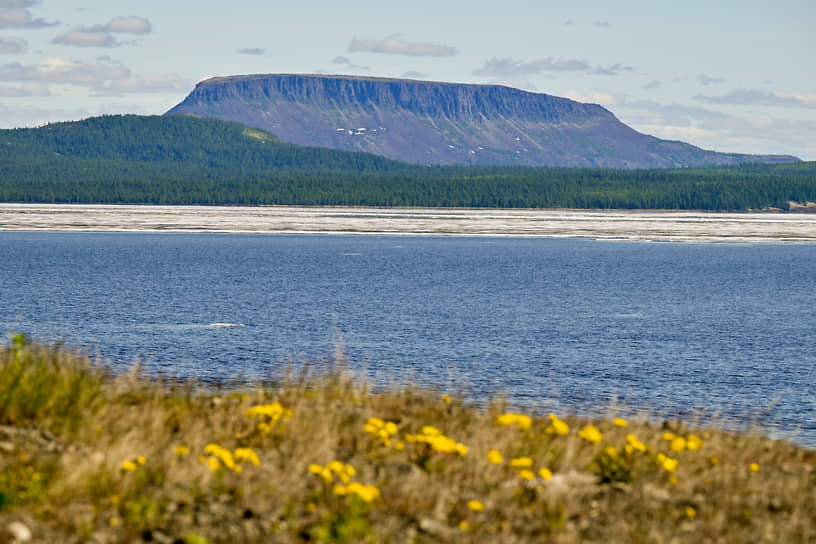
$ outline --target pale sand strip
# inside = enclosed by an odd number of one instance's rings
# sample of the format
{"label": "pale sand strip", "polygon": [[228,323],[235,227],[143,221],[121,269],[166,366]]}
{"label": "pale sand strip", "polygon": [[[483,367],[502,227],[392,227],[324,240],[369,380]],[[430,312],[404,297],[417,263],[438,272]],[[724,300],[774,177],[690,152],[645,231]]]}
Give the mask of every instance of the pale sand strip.
{"label": "pale sand strip", "polygon": [[795,214],[629,211],[377,208],[343,207],[316,208],[302,207],[236,207],[0,204],[0,230],[15,231],[170,232],[307,233],[439,235],[552,237],[574,237],[600,239],[712,242],[816,242],[816,215]]}

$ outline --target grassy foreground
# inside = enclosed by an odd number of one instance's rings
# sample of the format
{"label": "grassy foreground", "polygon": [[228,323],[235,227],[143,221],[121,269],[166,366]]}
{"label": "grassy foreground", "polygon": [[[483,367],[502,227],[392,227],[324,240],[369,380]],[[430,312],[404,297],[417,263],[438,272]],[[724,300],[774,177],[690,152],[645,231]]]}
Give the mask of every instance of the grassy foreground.
{"label": "grassy foreground", "polygon": [[78,354],[29,342],[19,335],[0,350],[0,542],[178,542],[182,543],[338,541],[343,542],[760,542],[816,542],[816,453],[784,442],[714,429],[692,429],[679,422],[626,421],[610,413],[608,420],[590,421],[552,414],[541,418],[507,412],[499,400],[482,410],[440,393],[407,387],[376,394],[338,370],[314,376],[305,374],[240,392],[173,385],[142,378],[137,372],[117,377]]}

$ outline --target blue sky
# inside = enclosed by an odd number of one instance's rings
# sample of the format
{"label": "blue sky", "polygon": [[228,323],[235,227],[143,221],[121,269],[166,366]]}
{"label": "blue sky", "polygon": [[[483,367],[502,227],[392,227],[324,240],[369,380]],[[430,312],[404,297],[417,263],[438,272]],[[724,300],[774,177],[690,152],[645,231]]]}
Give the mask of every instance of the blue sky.
{"label": "blue sky", "polygon": [[416,0],[411,2],[234,0],[230,1],[0,0],[0,128],[28,126],[107,113],[161,114],[183,99],[198,81],[213,76],[258,73],[335,73],[475,83],[497,83],[603,105],[636,130],[663,138],[683,140],[708,149],[733,152],[793,154],[807,160],[816,160],[816,8],[808,0],[671,2],[630,0],[556,2],[515,0],[455,2]]}

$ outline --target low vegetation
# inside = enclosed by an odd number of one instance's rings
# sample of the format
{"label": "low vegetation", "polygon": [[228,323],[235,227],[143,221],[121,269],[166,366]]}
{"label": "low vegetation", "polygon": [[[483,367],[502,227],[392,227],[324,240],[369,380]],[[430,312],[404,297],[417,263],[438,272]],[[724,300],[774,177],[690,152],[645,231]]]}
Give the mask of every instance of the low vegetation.
{"label": "low vegetation", "polygon": [[235,123],[188,116],[149,117],[130,115],[101,117],[35,128],[0,130],[0,202],[131,204],[303,205],[530,208],[738,210],[790,209],[790,203],[816,202],[816,162],[769,165],[756,164],[722,167],[643,170],[493,166],[420,166],[392,161],[373,155],[285,144],[270,134]]}
{"label": "low vegetation", "polygon": [[510,412],[500,400],[476,409],[457,396],[405,386],[377,393],[348,376],[341,363],[322,375],[305,371],[253,388],[223,390],[143,377],[137,370],[118,376],[78,354],[29,342],[20,334],[0,350],[0,540],[48,542],[177,542],[181,543],[334,541],[339,542],[470,542],[813,542],[816,538],[816,452],[762,436],[689,426],[681,422],[653,423],[616,417],[592,421],[560,414],[530,415]]}

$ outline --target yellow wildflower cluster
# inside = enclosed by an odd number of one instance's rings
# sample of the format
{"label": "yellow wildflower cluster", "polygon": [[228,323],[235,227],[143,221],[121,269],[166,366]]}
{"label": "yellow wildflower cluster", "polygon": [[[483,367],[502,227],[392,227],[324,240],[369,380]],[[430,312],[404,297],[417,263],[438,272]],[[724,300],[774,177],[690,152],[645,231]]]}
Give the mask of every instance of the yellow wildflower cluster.
{"label": "yellow wildflower cluster", "polygon": [[550,413],[549,417],[551,424],[547,427],[546,432],[549,434],[561,435],[565,435],[569,433],[569,427],[567,423],[560,419],[559,419],[557,415]]}
{"label": "yellow wildflower cluster", "polygon": [[627,454],[631,454],[635,452],[646,453],[647,449],[644,443],[638,440],[632,433],[626,435],[626,444],[624,448]]}
{"label": "yellow wildflower cluster", "polygon": [[146,463],[146,458],[143,456],[139,456],[131,460],[127,460],[122,463],[121,468],[124,471],[128,472],[132,472],[136,470],[140,466],[144,466]]}
{"label": "yellow wildflower cluster", "polygon": [[662,453],[658,453],[657,458],[658,464],[665,470],[670,473],[674,473],[677,468],[679,463],[678,459],[669,457]]}
{"label": "yellow wildflower cluster", "polygon": [[591,443],[595,444],[599,444],[602,440],[603,436],[601,432],[592,424],[588,424],[582,428],[579,432],[579,437]]}
{"label": "yellow wildflower cluster", "polygon": [[679,436],[669,432],[664,432],[662,435],[663,440],[668,441],[672,450],[679,453],[686,449],[690,451],[696,451],[702,448],[703,442],[701,438],[694,434],[690,434],[686,437]]}
{"label": "yellow wildflower cluster", "polygon": [[340,496],[355,495],[365,502],[370,503],[380,497],[380,491],[376,486],[368,484],[364,484],[355,481],[347,484],[338,484],[333,487],[333,493]]}
{"label": "yellow wildflower cluster", "polygon": [[627,420],[619,417],[613,419],[613,425],[617,427],[623,428],[627,428],[628,424]]}
{"label": "yellow wildflower cluster", "polygon": [[470,510],[476,512],[480,512],[484,510],[484,505],[481,501],[477,500],[472,500],[468,501],[467,506]]}
{"label": "yellow wildflower cluster", "polygon": [[369,503],[380,497],[379,489],[373,485],[364,484],[351,480],[356,474],[354,467],[349,464],[345,464],[337,460],[333,460],[325,466],[317,464],[309,464],[308,469],[309,473],[319,476],[323,480],[326,485],[330,485],[337,480],[341,481],[332,487],[332,491],[335,495],[342,496],[353,495],[358,497],[365,502]]}
{"label": "yellow wildflower cluster", "polygon": [[515,413],[505,413],[498,416],[495,421],[495,424],[499,426],[508,426],[513,425],[522,430],[527,430],[531,428],[532,420],[529,416]]}
{"label": "yellow wildflower cluster", "polygon": [[286,408],[277,401],[268,404],[258,405],[249,408],[245,410],[245,416],[262,420],[257,425],[258,430],[265,434],[269,433],[274,425],[280,421],[289,419],[292,415],[292,410]]}
{"label": "yellow wildflower cluster", "polygon": [[312,474],[320,476],[327,485],[333,483],[335,479],[339,479],[344,484],[351,482],[351,478],[355,477],[356,471],[352,465],[345,464],[337,460],[333,460],[325,466],[317,464],[309,464],[308,471]]}
{"label": "yellow wildflower cluster", "polygon": [[421,434],[411,434],[405,435],[405,440],[412,443],[422,443],[427,444],[434,450],[441,453],[456,453],[461,456],[465,456],[468,451],[468,447],[461,443],[457,442],[451,438],[446,436],[438,429],[432,426],[422,426]]}
{"label": "yellow wildflower cluster", "polygon": [[[521,478],[528,481],[536,478],[533,468],[534,462],[530,457],[524,456],[510,459],[509,465],[516,470],[516,474]],[[487,457],[488,461],[493,464],[500,464],[504,461],[501,453],[497,450],[493,449],[488,452]],[[542,479],[547,480],[552,479],[552,473],[547,467],[542,467],[537,473]]]}
{"label": "yellow wildflower cluster", "polygon": [[226,448],[214,443],[206,444],[204,452],[207,457],[200,457],[201,460],[205,462],[212,472],[216,473],[223,468],[231,470],[237,473],[241,473],[243,469],[242,465],[248,461],[255,466],[260,466],[260,460],[256,452],[250,448],[238,448],[233,452]]}
{"label": "yellow wildflower cluster", "polygon": [[[392,438],[398,434],[398,428],[395,422],[389,421],[385,421],[377,417],[373,417],[368,419],[364,427],[365,432],[380,440],[381,444],[387,447],[392,446]],[[398,445],[401,444],[398,440]]]}

